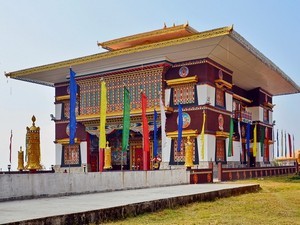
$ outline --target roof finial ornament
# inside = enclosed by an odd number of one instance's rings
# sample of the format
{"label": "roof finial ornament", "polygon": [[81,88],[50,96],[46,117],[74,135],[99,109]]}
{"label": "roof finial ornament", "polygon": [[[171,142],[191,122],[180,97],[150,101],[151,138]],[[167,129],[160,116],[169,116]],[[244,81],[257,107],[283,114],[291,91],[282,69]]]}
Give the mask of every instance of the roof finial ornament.
{"label": "roof finial ornament", "polygon": [[173,25],[174,28],[176,26],[174,22]]}
{"label": "roof finial ornament", "polygon": [[163,30],[164,29],[168,28],[167,27],[166,23],[164,22]]}
{"label": "roof finial ornament", "polygon": [[189,26],[189,22],[187,21],[184,26],[185,27]]}

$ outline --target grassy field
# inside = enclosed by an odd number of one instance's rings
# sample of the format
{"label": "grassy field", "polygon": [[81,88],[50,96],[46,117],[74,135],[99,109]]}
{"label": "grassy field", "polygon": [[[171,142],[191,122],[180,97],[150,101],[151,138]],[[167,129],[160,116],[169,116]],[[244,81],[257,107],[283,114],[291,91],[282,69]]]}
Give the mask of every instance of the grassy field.
{"label": "grassy field", "polygon": [[112,222],[107,224],[121,225],[131,224],[129,225],[153,224],[157,225],[162,224],[183,224],[187,225],[198,224],[228,224],[232,225],[237,224],[264,224],[262,225],[273,224],[287,225],[300,224],[300,175],[286,176],[240,181],[236,183],[259,183],[262,189],[257,193],[250,193],[234,197],[224,198],[211,202],[201,202],[188,205],[184,207],[179,207],[175,209],[168,209],[154,213],[146,214],[120,221]]}

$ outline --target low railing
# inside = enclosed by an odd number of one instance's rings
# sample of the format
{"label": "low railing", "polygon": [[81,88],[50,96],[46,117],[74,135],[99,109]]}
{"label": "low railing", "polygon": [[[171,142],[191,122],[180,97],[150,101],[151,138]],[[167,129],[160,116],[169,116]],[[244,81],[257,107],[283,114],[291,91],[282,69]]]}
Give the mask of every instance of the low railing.
{"label": "low railing", "polygon": [[268,176],[273,176],[296,173],[299,168],[299,166],[295,164],[294,166],[290,166],[270,167],[258,167],[252,168],[254,167],[248,168],[222,168],[222,163],[218,164],[218,179],[221,181],[228,181],[245,179],[258,178]]}
{"label": "low railing", "polygon": [[252,113],[247,111],[234,110],[233,113],[233,117],[234,119],[238,119],[242,121],[243,122],[247,122],[245,123],[252,121]]}
{"label": "low railing", "polygon": [[197,169],[192,169],[190,172],[190,183],[193,184],[214,183],[213,182],[213,162],[209,163],[209,168]]}

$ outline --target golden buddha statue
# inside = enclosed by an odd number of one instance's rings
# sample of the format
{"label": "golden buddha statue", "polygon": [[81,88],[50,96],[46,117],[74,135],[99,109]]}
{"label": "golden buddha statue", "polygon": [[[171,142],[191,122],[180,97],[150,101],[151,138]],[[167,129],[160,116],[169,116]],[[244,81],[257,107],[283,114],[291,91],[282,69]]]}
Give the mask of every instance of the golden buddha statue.
{"label": "golden buddha statue", "polygon": [[27,131],[26,136],[26,148],[28,160],[27,159],[27,164],[25,168],[25,169],[32,170],[37,170],[42,169],[42,167],[40,163],[41,156],[40,153],[40,128],[35,126],[35,123],[36,119],[34,115],[32,118],[33,125],[30,128],[26,127]]}

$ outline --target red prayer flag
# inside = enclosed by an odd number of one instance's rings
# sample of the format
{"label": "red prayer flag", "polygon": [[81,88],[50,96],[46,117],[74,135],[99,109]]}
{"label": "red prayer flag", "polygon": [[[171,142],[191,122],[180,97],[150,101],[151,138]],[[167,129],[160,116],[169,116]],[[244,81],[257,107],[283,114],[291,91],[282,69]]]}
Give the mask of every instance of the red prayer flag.
{"label": "red prayer flag", "polygon": [[147,102],[147,98],[145,94],[143,92],[142,94],[142,115],[143,131],[143,142],[144,150],[145,152],[149,152],[149,132],[148,121],[146,116]]}
{"label": "red prayer flag", "polygon": [[11,164],[11,160],[12,150],[12,136],[13,138],[12,129],[11,131],[10,141],[9,150],[10,150],[9,159],[10,164]]}

